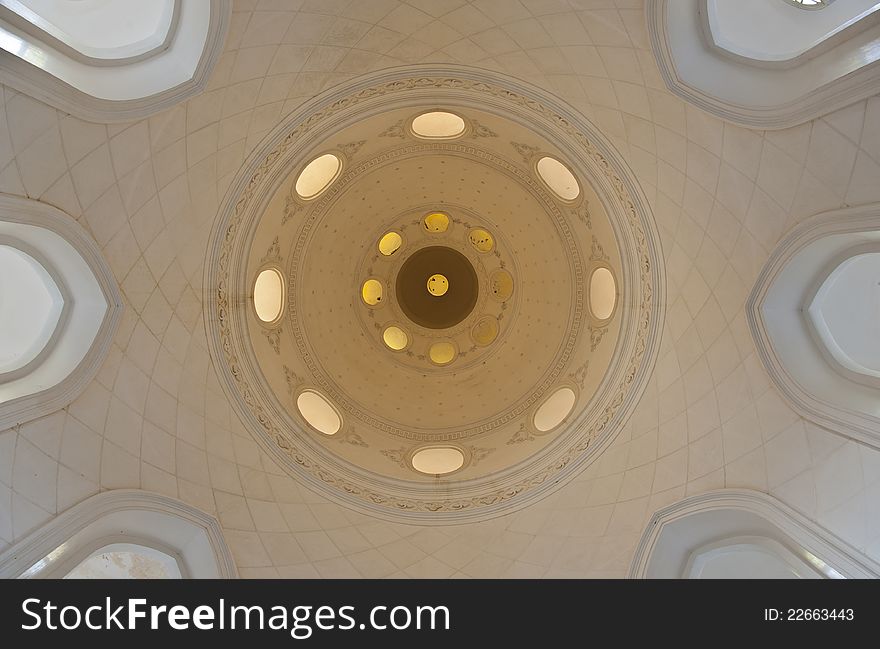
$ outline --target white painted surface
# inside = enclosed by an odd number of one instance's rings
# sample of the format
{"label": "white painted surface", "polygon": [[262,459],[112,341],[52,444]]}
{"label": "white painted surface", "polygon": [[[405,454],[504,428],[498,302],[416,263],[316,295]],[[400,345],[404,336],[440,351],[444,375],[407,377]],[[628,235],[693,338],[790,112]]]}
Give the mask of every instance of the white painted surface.
{"label": "white painted surface", "polygon": [[151,547],[129,543],[115,543],[100,548],[69,572],[63,579],[182,579],[180,567],[174,557]]}
{"label": "white painted surface", "polygon": [[707,15],[712,36],[718,46],[738,55],[761,61],[786,61],[804,54],[821,43],[879,9],[880,5],[876,0],[850,0],[835,3],[820,10],[807,11],[777,0],[706,0]]}
{"label": "white painted surface", "polygon": [[22,241],[49,261],[64,282],[71,296],[68,319],[63,332],[40,364],[24,376],[0,385],[0,403],[42,391],[61,382],[76,368],[86,355],[101,326],[108,309],[108,305],[100,286],[88,265],[72,245],[57,234],[47,229],[30,225],[0,221],[0,235],[4,234]]}
{"label": "white painted surface", "polygon": [[104,59],[126,58],[140,55],[160,46],[167,36],[172,23],[175,0],[3,0],[2,4],[17,13],[40,29],[86,56]]}
{"label": "white painted surface", "polygon": [[0,374],[21,368],[34,359],[45,348],[58,324],[63,306],[63,298],[55,282],[39,262],[24,252],[7,245],[0,245]]}
{"label": "white painted surface", "polygon": [[845,260],[826,278],[809,307],[808,314],[822,341],[836,361],[852,371],[880,378],[880,252],[860,254]]}
{"label": "white painted surface", "polygon": [[156,55],[121,66],[95,66],[72,58],[46,45],[33,37],[13,29],[0,22],[0,48],[87,94],[100,99],[113,100],[139,99],[163,92],[192,79],[206,43],[211,15],[210,0],[190,0],[181,4],[178,28],[169,47]]}

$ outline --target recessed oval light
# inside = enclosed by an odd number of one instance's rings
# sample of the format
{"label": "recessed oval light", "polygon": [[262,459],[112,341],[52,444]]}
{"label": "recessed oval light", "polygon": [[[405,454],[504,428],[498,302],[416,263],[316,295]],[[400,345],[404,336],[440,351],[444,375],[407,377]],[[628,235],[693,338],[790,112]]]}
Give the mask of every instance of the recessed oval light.
{"label": "recessed oval light", "polygon": [[432,362],[437,365],[447,365],[455,359],[457,353],[455,345],[449,342],[443,342],[433,343],[429,349],[429,357]]}
{"label": "recessed oval light", "polygon": [[572,201],[578,197],[580,193],[580,188],[577,180],[567,166],[558,160],[549,156],[545,156],[540,159],[537,164],[537,172],[550,189],[561,199],[567,201]]}
{"label": "recessed oval light", "polygon": [[439,212],[435,212],[427,215],[423,220],[423,224],[426,230],[433,233],[442,233],[447,231],[450,221],[449,217],[445,213]]}
{"label": "recessed oval light", "polygon": [[397,326],[391,325],[384,330],[383,335],[383,340],[387,347],[394,351],[400,351],[406,348],[409,343],[409,339],[408,335],[404,330]]}
{"label": "recessed oval light", "polygon": [[324,397],[313,390],[305,390],[297,397],[297,407],[300,413],[310,426],[325,435],[333,435],[338,432],[341,427],[342,421],[340,415],[331,403]]}
{"label": "recessed oval light", "polygon": [[514,284],[512,275],[507,270],[499,269],[492,273],[490,277],[490,290],[493,297],[498,300],[505,301],[511,297],[514,289]]}
{"label": "recessed oval light", "polygon": [[253,296],[254,307],[257,316],[261,321],[269,323],[274,322],[280,317],[283,308],[284,290],[283,278],[277,269],[271,268],[263,270],[259,273],[255,282]]}
{"label": "recessed oval light", "polygon": [[442,139],[453,138],[459,136],[464,132],[466,125],[464,120],[456,114],[445,111],[432,111],[420,115],[413,119],[411,126],[413,133],[419,137],[430,139]]}
{"label": "recessed oval light", "polygon": [[594,270],[590,279],[590,309],[595,318],[602,320],[610,318],[614,311],[617,297],[616,292],[616,283],[613,275],[610,270],[604,267],[601,267]]}
{"label": "recessed oval light", "polygon": [[341,159],[331,152],[317,157],[307,164],[298,176],[295,186],[295,191],[302,199],[311,199],[316,197],[324,191],[336,178],[341,168]]}
{"label": "recessed oval light", "polygon": [[382,283],[375,279],[367,279],[362,286],[361,293],[363,301],[368,305],[375,306],[381,303],[384,291]]}
{"label": "recessed oval light", "polygon": [[430,447],[418,451],[412,456],[411,463],[414,469],[419,472],[429,475],[442,475],[454,472],[461,468],[464,464],[465,460],[464,454],[458,449],[454,447]]}
{"label": "recessed oval light", "polygon": [[392,231],[382,236],[378,243],[378,247],[381,254],[385,256],[389,256],[395,253],[402,246],[402,238],[399,233]]}
{"label": "recessed oval light", "polygon": [[555,391],[536,411],[533,422],[536,429],[541,432],[547,432],[555,428],[562,423],[571,411],[576,401],[576,396],[574,391],[568,387],[562,387]]}
{"label": "recessed oval light", "polygon": [[496,318],[491,316],[487,316],[479,320],[474,326],[471,333],[473,339],[476,344],[480,346],[485,346],[490,344],[494,341],[498,334],[498,322]]}
{"label": "recessed oval light", "polygon": [[494,246],[494,241],[492,235],[487,231],[483,229],[474,229],[469,234],[468,239],[473,247],[480,252],[490,252]]}

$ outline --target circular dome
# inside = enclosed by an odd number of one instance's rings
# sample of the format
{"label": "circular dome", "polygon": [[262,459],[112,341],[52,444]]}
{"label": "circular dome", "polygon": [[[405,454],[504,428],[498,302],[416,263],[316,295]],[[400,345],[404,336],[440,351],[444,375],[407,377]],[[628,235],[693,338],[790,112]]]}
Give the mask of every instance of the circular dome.
{"label": "circular dome", "polygon": [[[344,84],[308,103],[255,150],[227,198],[211,238],[218,254],[210,256],[205,285],[219,296],[209,321],[209,346],[224,388],[242,421],[285,470],[302,477],[322,495],[374,514],[419,524],[491,517],[532,502],[577,474],[630,414],[656,354],[661,305],[652,297],[663,293],[658,239],[645,201],[614,148],[578,113],[557,114],[540,90],[508,85],[501,75],[453,67],[449,73],[400,69]],[[242,281],[262,269],[269,259],[285,270],[285,303],[278,327],[269,331],[239,309]],[[338,171],[329,191],[293,219],[281,220],[302,169],[321,149],[346,151],[345,170]],[[448,97],[465,126],[455,137],[430,137],[417,133],[414,119]],[[601,265],[616,278],[616,316],[596,327],[590,300],[592,270]],[[306,420],[297,401],[310,392],[323,398],[339,419],[333,436]],[[564,166],[576,181],[558,197],[533,160],[536,151]]]}

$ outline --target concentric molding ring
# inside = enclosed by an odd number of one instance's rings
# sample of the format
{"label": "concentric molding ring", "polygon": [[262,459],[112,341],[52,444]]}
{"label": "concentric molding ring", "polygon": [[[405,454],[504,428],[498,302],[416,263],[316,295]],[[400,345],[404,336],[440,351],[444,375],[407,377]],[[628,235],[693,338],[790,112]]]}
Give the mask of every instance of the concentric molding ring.
{"label": "concentric molding ring", "polygon": [[[480,520],[504,514],[534,502],[572,479],[609,444],[633,410],[645,388],[657,356],[664,313],[665,280],[659,237],[648,203],[633,174],[607,139],[587,120],[549,94],[505,75],[463,66],[418,66],[397,68],[362,77],[313,99],[279,125],[252,154],[228,190],[210,238],[205,275],[210,298],[205,301],[205,318],[209,348],[221,382],[238,415],[268,453],[307,486],[333,500],[376,517],[418,524],[444,524]],[[255,220],[262,216],[271,193],[329,130],[341,129],[367,116],[409,106],[435,105],[440,101],[452,110],[474,107],[532,125],[557,145],[581,176],[592,185],[610,217],[622,257],[620,332],[615,357],[592,401],[572,419],[556,440],[523,464],[485,477],[438,486],[382,477],[354,466],[298,430],[266,386],[250,353],[245,321],[237,300],[246,281],[245,263]]]}

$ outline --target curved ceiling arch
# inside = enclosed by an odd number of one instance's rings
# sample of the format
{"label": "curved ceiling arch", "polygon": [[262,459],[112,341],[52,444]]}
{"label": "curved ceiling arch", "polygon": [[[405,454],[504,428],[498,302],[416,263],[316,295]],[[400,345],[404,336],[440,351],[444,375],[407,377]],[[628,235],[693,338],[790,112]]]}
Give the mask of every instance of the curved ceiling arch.
{"label": "curved ceiling arch", "polygon": [[[833,431],[880,449],[880,391],[880,386],[874,379],[849,370],[835,358],[814,325],[809,309],[818,294],[822,301],[822,288],[836,269],[866,246],[880,246],[880,203],[819,214],[802,222],[779,243],[759,275],[746,304],[748,324],[759,355],[773,382],[795,410],[804,417]],[[862,273],[860,286],[849,287],[843,302],[857,300],[870,304],[876,300],[873,281],[865,282]],[[866,309],[849,309],[847,316],[860,319],[849,326],[862,329],[874,327],[876,320],[873,311]]]}
{"label": "curved ceiling arch", "polygon": [[232,11],[232,1],[188,2],[181,0],[149,0],[134,10],[147,26],[152,25],[151,33],[114,26],[111,21],[129,23],[129,9],[121,13],[108,10],[100,0],[84,0],[75,4],[86,13],[57,11],[43,0],[11,0],[0,10],[0,47],[5,51],[0,60],[0,82],[85,120],[104,123],[127,122],[153,115],[201,92],[221,54]]}
{"label": "curved ceiling arch", "polygon": [[[71,217],[44,203],[3,194],[0,198],[0,244],[15,248],[38,262],[58,289],[58,297],[63,304],[58,315],[59,321],[48,334],[41,336],[42,345],[24,365],[19,364],[0,376],[0,429],[39,417],[66,406],[83,390],[94,377],[107,354],[121,316],[122,298],[112,273],[94,241]],[[21,309],[13,301],[15,293],[7,293],[0,304],[4,311],[0,319],[14,318]],[[48,304],[48,316],[54,307]]]}
{"label": "curved ceiling arch", "polygon": [[[880,86],[880,11],[865,13],[859,21],[789,61],[761,61],[733,53],[716,44],[709,22],[708,0],[646,0],[645,12],[651,47],[665,85],[670,92],[715,116],[740,126],[758,129],[783,129],[814,119],[876,94]],[[777,11],[784,10],[796,18],[810,20],[810,15],[838,11],[840,3],[819,12],[805,12],[780,2]],[[726,3],[739,8],[741,3]]]}

